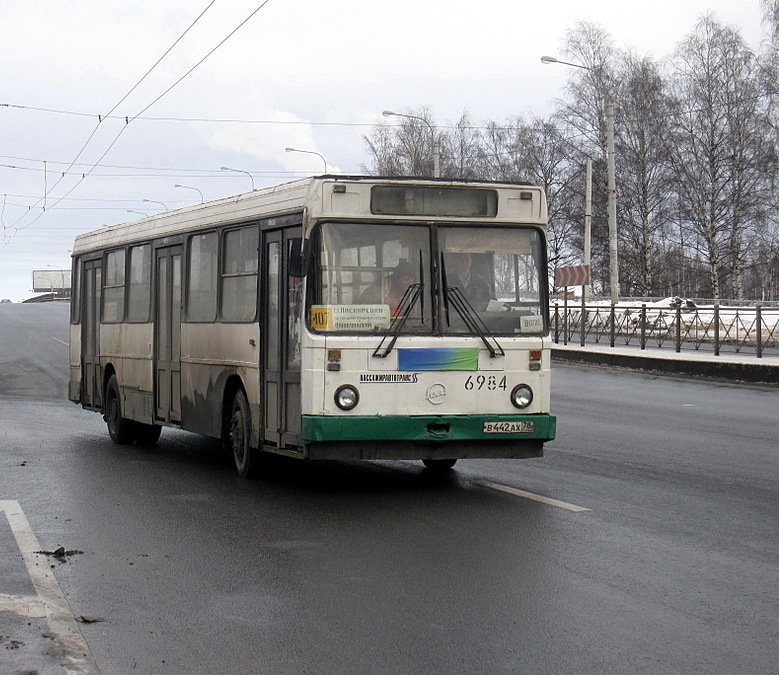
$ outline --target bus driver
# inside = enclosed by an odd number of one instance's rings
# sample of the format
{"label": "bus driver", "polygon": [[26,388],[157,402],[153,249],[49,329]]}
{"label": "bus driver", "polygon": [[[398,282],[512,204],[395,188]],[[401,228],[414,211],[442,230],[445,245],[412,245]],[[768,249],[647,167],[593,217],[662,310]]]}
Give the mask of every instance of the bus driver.
{"label": "bus driver", "polygon": [[447,257],[447,263],[451,263],[447,278],[448,286],[458,288],[463,295],[475,309],[482,310],[486,308],[492,296],[488,283],[480,276],[471,271],[472,259],[470,253],[454,253]]}
{"label": "bus driver", "polygon": [[383,301],[389,305],[391,314],[395,316],[401,301],[410,286],[415,283],[414,266],[406,260],[401,260],[393,271],[388,276],[386,282],[386,298],[382,298],[382,283],[380,278],[365,290],[360,296],[360,304],[376,304]]}

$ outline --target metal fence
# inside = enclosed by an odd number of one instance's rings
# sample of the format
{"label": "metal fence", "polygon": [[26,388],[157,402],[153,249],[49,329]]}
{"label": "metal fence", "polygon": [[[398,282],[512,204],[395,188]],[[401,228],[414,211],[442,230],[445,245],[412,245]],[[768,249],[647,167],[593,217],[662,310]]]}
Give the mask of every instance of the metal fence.
{"label": "metal fence", "polygon": [[613,346],[633,345],[642,348],[673,348],[677,353],[687,349],[705,351],[718,355],[727,352],[754,354],[757,358],[779,355],[779,308],[719,306],[698,307],[693,303],[682,303],[678,306],[636,305],[571,304],[558,302],[551,306],[551,325],[554,342],[565,344],[606,344]]}

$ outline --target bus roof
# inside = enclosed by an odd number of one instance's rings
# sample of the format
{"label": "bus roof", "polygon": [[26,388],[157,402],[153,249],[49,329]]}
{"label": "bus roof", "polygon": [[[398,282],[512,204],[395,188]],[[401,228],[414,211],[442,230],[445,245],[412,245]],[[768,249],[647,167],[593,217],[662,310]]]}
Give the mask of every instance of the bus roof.
{"label": "bus roof", "polygon": [[[211,227],[242,223],[293,214],[299,212],[301,216],[306,206],[322,208],[323,200],[321,193],[326,183],[352,184],[413,185],[506,189],[513,190],[522,189],[532,194],[533,216],[527,216],[530,221],[545,224],[546,207],[542,189],[525,184],[426,178],[364,176],[360,175],[318,175],[220,199],[125,223],[109,226],[79,235],[75,239],[72,255],[76,256],[88,252],[121,246],[125,244],[181,234]],[[327,208],[334,215],[356,217],[362,210],[344,210],[339,213],[334,201]],[[363,189],[363,196],[369,195],[369,187]]]}
{"label": "bus roof", "polygon": [[260,217],[268,217],[301,210],[314,178],[308,178],[240,194],[129,222],[106,227],[79,235],[74,239],[73,256],[86,252],[117,246],[127,243],[174,235],[213,225],[245,222]]}

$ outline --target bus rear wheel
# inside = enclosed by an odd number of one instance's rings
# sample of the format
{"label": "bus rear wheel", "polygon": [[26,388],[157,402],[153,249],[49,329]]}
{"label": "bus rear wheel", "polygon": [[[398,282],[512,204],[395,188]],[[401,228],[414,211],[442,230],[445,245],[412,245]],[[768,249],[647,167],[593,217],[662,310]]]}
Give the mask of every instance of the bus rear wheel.
{"label": "bus rear wheel", "polygon": [[426,468],[432,471],[441,472],[453,468],[457,460],[455,459],[423,459],[423,463]]}
{"label": "bus rear wheel", "polygon": [[132,421],[122,417],[120,393],[117,379],[115,375],[111,375],[106,388],[105,397],[105,407],[104,418],[106,422],[109,434],[113,442],[118,445],[124,445],[133,443],[135,439],[135,427]]}
{"label": "bus rear wheel", "polygon": [[248,402],[243,391],[239,390],[236,394],[233,403],[230,424],[230,444],[238,474],[245,478],[250,476],[252,468],[253,453],[250,446],[251,426],[251,420]]}

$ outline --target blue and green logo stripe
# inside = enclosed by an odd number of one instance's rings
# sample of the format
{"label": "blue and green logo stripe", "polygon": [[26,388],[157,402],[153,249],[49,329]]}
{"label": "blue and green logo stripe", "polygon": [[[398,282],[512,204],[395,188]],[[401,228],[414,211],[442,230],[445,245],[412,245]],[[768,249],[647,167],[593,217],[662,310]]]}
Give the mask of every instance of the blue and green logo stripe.
{"label": "blue and green logo stripe", "polygon": [[478,348],[472,347],[465,348],[407,348],[398,350],[398,371],[478,371]]}

